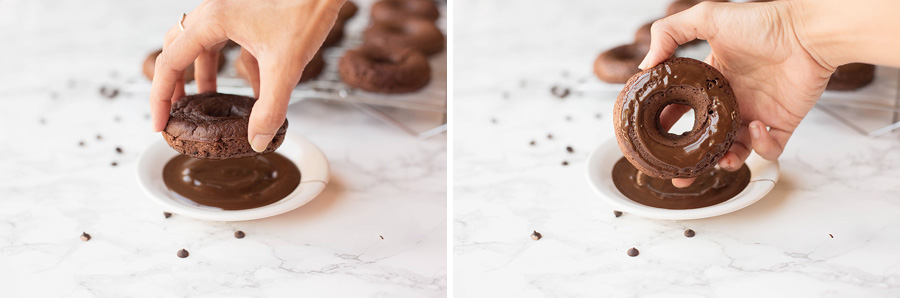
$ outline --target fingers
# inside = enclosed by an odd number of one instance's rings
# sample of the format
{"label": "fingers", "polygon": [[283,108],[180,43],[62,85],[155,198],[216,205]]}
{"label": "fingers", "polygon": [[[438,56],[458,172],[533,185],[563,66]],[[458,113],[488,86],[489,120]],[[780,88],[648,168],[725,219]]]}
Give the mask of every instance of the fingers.
{"label": "fingers", "polygon": [[784,146],[792,133],[776,129],[767,130],[765,125],[760,121],[754,121],[749,124],[748,130],[752,140],[753,149],[762,157],[768,160],[776,160],[783,151]]}
{"label": "fingers", "polygon": [[259,98],[252,108],[248,130],[248,139],[254,151],[261,152],[265,151],[272,139],[284,122],[288,102],[302,70],[302,64],[298,71],[295,67],[285,67],[291,63],[283,63],[279,58],[259,61],[260,90]]}
{"label": "fingers", "polygon": [[[194,63],[194,76],[199,93],[211,92],[215,92],[217,88],[216,80],[219,66],[218,63],[220,52],[220,47],[215,47],[211,50],[205,51],[197,57]],[[220,46],[224,46],[224,42],[223,44]]]}
{"label": "fingers", "polygon": [[238,63],[240,68],[242,67],[247,80],[249,81],[254,93],[254,98],[259,98],[260,92],[260,78],[258,61],[256,59],[249,51],[242,47],[241,52]]}
{"label": "fingers", "polygon": [[649,52],[641,63],[639,68],[643,70],[653,67],[670,57],[675,51],[677,46],[696,39],[709,39],[716,34],[716,26],[714,18],[714,11],[717,4],[710,2],[701,2],[691,8],[671,16],[655,21],[651,27],[651,43]]}
{"label": "fingers", "polygon": [[673,186],[677,187],[678,188],[684,188],[689,186],[697,179],[695,178],[673,178],[672,181]]}
{"label": "fingers", "polygon": [[676,104],[671,104],[664,108],[660,115],[660,123],[664,131],[668,132],[675,123],[686,113],[691,110],[691,106]]}
{"label": "fingers", "polygon": [[184,83],[183,72],[198,56],[209,48],[225,40],[224,34],[217,30],[213,30],[202,23],[195,22],[189,17],[184,21],[185,31],[173,35],[173,30],[180,30],[180,28],[174,28],[170,30],[166,37],[172,41],[165,45],[162,53],[157,57],[150,96],[151,118],[151,126],[154,131],[159,132],[165,128],[171,103],[184,96]]}

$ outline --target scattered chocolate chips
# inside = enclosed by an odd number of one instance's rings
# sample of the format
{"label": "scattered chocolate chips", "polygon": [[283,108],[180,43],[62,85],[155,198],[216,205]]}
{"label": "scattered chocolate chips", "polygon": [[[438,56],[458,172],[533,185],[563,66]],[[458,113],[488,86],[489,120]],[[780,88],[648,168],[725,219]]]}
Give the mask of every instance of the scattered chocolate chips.
{"label": "scattered chocolate chips", "polygon": [[549,139],[553,139],[553,135],[552,134],[548,134],[547,137]]}
{"label": "scattered chocolate chips", "polygon": [[536,241],[541,239],[542,238],[542,234],[538,232],[534,231],[533,232],[530,237],[531,237],[531,239]]}
{"label": "scattered chocolate chips", "polygon": [[551,93],[555,96],[561,98],[565,98],[570,94],[570,90],[567,88],[557,86],[553,86],[551,89]]}
{"label": "scattered chocolate chips", "polygon": [[80,144],[78,145],[83,147],[85,144],[85,142],[84,141],[80,141],[79,143]]}
{"label": "scattered chocolate chips", "polygon": [[530,143],[531,147],[532,146],[536,145],[536,141],[532,140]]}
{"label": "scattered chocolate chips", "polygon": [[491,121],[494,125],[495,124],[497,123],[497,119],[496,118],[492,118]]}
{"label": "scattered chocolate chips", "polygon": [[563,161],[561,164],[564,166],[567,166],[569,163],[567,161]]}
{"label": "scattered chocolate chips", "polygon": [[123,153],[123,149],[122,151],[121,147],[116,147],[116,152],[120,154]]}
{"label": "scattered chocolate chips", "polygon": [[384,240],[383,239],[385,238],[381,235],[379,235],[380,239]]}
{"label": "scattered chocolate chips", "polygon": [[168,212],[163,212],[164,217],[166,218],[170,218],[172,215],[172,213]]}
{"label": "scattered chocolate chips", "polygon": [[572,119],[572,117],[568,115],[565,117],[566,122],[567,121],[571,121]]}
{"label": "scattered chocolate chips", "polygon": [[574,150],[571,146],[567,146],[566,148],[567,152],[572,153],[574,152]]}
{"label": "scattered chocolate chips", "polygon": [[114,98],[119,94],[119,90],[114,88],[108,88],[104,86],[105,87],[101,87],[100,92],[101,95],[110,99]]}
{"label": "scattered chocolate chips", "polygon": [[627,255],[631,257],[635,257],[639,255],[639,251],[635,248],[633,247],[629,249],[628,248]]}
{"label": "scattered chocolate chips", "polygon": [[833,238],[835,237],[831,234],[827,234],[832,238]]}
{"label": "scattered chocolate chips", "polygon": [[187,250],[183,249],[182,249],[177,252],[177,256],[180,258],[185,258],[189,256],[189,252]]}
{"label": "scattered chocolate chips", "polygon": [[595,114],[595,118],[600,119],[601,118],[601,114],[600,113],[596,113],[598,114]]}
{"label": "scattered chocolate chips", "polygon": [[114,161],[112,163],[111,161],[111,166],[115,167],[116,165],[117,167],[118,163]]}
{"label": "scattered chocolate chips", "polygon": [[87,241],[91,240],[91,236],[85,232],[83,232],[80,237],[81,240],[83,241]]}
{"label": "scattered chocolate chips", "polygon": [[243,231],[239,230],[234,232],[234,237],[238,239],[241,239],[245,237],[245,233]]}
{"label": "scattered chocolate chips", "polygon": [[688,229],[684,231],[684,236],[690,238],[694,237],[697,234],[692,229]]}
{"label": "scattered chocolate chips", "polygon": [[622,216],[623,214],[623,212],[615,210],[614,209],[614,213],[613,211],[615,217],[617,218]]}
{"label": "scattered chocolate chips", "polygon": [[98,134],[97,136],[96,134],[96,139],[98,140],[102,140],[103,136],[102,138],[102,135]]}

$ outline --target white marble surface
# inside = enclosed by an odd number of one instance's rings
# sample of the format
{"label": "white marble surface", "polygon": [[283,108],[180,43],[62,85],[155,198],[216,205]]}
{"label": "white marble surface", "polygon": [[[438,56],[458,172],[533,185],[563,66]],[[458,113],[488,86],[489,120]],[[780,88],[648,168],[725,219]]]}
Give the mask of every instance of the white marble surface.
{"label": "white marble surface", "polygon": [[[119,88],[132,84],[148,84],[139,71],[145,55],[160,45],[164,31],[200,1],[13,1],[0,1],[0,82],[0,222],[0,297],[445,297],[447,289],[446,136],[417,140],[348,105],[308,100],[289,107],[290,130],[303,134],[323,149],[331,163],[332,179],[325,191],[308,205],[276,217],[246,222],[208,222],[177,216],[165,219],[161,209],[142,194],[135,179],[136,160],[142,148],[161,137],[149,129],[147,93],[122,93],[112,100],[99,95],[100,86]],[[191,252],[186,260],[175,257],[181,247]],[[78,239],[83,230],[94,237],[86,243]],[[246,239],[234,239],[234,230],[246,231]],[[125,151],[117,155],[116,146]]]}
{"label": "white marble surface", "polygon": [[[455,8],[454,101],[454,295],[462,297],[900,297],[900,163],[900,141],[896,133],[878,138],[864,137],[815,108],[801,124],[780,160],[782,178],[771,193],[759,202],[735,213],[702,220],[680,221],[647,220],[626,214],[619,218],[586,185],[584,162],[589,152],[612,135],[611,109],[620,86],[601,84],[591,75],[592,60],[604,49],[630,42],[638,25],[661,15],[669,1],[503,1],[458,1]],[[898,69],[880,68],[876,84],[860,93],[860,97],[896,84]],[[551,95],[550,87],[556,85],[582,90],[562,100]],[[695,230],[698,236],[688,239],[681,234],[686,227]],[[640,250],[639,257],[628,257],[625,252],[633,246]],[[538,242],[528,238],[534,229],[544,234]],[[881,125],[886,125],[890,117],[881,112]],[[573,146],[574,153],[566,153],[566,146]]]}

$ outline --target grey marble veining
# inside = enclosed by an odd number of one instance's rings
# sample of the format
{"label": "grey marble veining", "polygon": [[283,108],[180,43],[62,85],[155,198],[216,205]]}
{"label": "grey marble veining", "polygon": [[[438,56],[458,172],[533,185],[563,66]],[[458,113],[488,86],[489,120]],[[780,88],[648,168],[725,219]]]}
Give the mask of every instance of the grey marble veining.
{"label": "grey marble veining", "polygon": [[[632,41],[635,28],[661,15],[669,1],[528,1],[465,1],[456,3],[454,46],[454,205],[454,293],[459,297],[897,297],[900,293],[900,198],[900,141],[896,133],[877,138],[864,137],[815,108],[802,123],[781,157],[781,180],[764,199],[742,210],[714,218],[685,221],[648,220],[627,214],[617,218],[587,185],[585,165],[587,154],[613,135],[611,109],[621,85],[602,84],[592,74],[592,61],[602,50]],[[897,86],[898,69],[880,68],[875,84],[855,94],[865,98]],[[572,94],[563,99],[551,95],[552,86],[572,89]],[[872,114],[874,121],[887,125],[891,115]],[[538,242],[528,237],[534,229],[544,235]],[[625,254],[633,246],[641,251],[634,259]],[[684,228],[696,230],[695,238],[683,237]],[[824,96],[845,97],[849,95],[828,93]]]}
{"label": "grey marble veining", "polygon": [[[288,107],[290,129],[307,137],[324,151],[331,164],[331,181],[324,192],[307,205],[281,216],[245,222],[208,222],[175,215],[169,218],[140,191],[135,176],[137,158],[144,148],[161,137],[149,131],[148,95],[125,87],[149,83],[140,72],[143,58],[162,43],[163,32],[199,1],[153,1],[149,2],[89,0],[85,1],[0,1],[0,90],[0,267],[1,297],[393,297],[445,297],[447,290],[446,140],[443,135],[419,141],[346,104],[307,100]],[[121,90],[112,100],[100,95],[102,86]],[[358,18],[347,26],[359,31],[366,23]],[[191,253],[186,259],[175,257],[182,247]],[[78,238],[84,230],[93,237],[86,243]],[[235,229],[247,232],[244,239],[233,238]],[[360,1],[360,14],[365,14],[369,1]]]}

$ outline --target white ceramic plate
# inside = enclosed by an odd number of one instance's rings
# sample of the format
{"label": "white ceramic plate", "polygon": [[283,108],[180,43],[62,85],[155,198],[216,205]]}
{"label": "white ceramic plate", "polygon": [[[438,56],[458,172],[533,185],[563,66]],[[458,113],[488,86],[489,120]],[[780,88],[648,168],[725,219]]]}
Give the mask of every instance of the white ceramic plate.
{"label": "white ceramic plate", "polygon": [[317,196],[326,187],[329,177],[329,164],[321,150],[307,139],[295,133],[287,132],[284,141],[277,152],[294,162],[301,171],[301,181],[297,188],[286,197],[274,203],[257,208],[242,210],[223,210],[219,208],[199,205],[173,195],[163,182],[162,175],[163,168],[168,161],[179,154],[161,139],[149,146],[140,156],[137,167],[137,178],[145,193],[155,202],[161,205],[165,211],[193,218],[217,221],[237,221],[250,220],[275,216],[295,209],[307,203]]}
{"label": "white ceramic plate", "polygon": [[643,217],[649,218],[673,220],[682,220],[706,218],[725,214],[739,210],[756,202],[766,195],[773,188],[779,177],[779,165],[777,161],[768,161],[754,153],[745,161],[751,172],[750,182],[746,188],[732,199],[715,205],[696,209],[678,210],[666,209],[647,206],[633,201],[622,195],[615,186],[611,177],[612,167],[623,156],[615,139],[611,138],[592,152],[588,159],[587,166],[587,179],[592,188],[610,205],[616,210]]}

